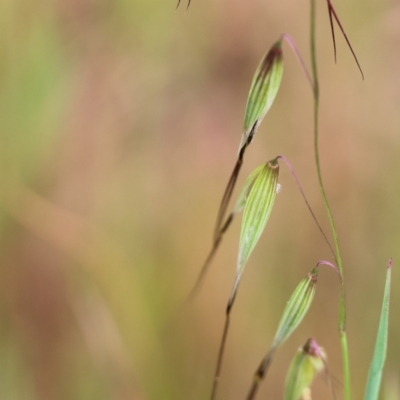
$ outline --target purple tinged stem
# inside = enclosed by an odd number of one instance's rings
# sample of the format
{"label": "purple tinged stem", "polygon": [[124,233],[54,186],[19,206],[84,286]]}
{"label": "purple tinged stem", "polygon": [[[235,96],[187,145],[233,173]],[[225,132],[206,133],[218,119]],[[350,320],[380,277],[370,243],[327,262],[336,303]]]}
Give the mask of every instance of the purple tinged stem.
{"label": "purple tinged stem", "polygon": [[310,74],[298,49],[294,41],[290,35],[285,33],[284,32],[281,36],[281,40],[285,40],[293,52],[299,63],[302,69],[305,74],[307,79],[311,86],[312,90],[314,86],[313,81]]}
{"label": "purple tinged stem", "polygon": [[[179,8],[181,1],[182,0],[178,0],[178,2],[176,8],[177,10]],[[191,3],[191,0],[188,0],[188,2],[186,10],[188,10],[189,7]]]}
{"label": "purple tinged stem", "polygon": [[364,75],[362,69],[355,53],[353,49],[341,23],[331,2],[331,0],[327,0],[329,16],[330,20],[332,34],[334,46],[335,60],[336,63],[336,44],[334,31],[332,14],[339,27],[354,58],[360,72],[363,80],[364,80]]}
{"label": "purple tinged stem", "polygon": [[332,36],[333,42],[334,52],[334,56],[335,64],[337,61],[337,55],[336,42],[334,26],[333,21],[331,9],[332,8],[329,0],[328,1],[328,11],[330,23]]}
{"label": "purple tinged stem", "polygon": [[282,159],[288,168],[292,175],[301,194],[312,217],[317,225],[318,228],[320,232],[324,238],[331,252],[335,258],[336,261],[336,256],[334,251],[327,237],[317,219],[306,197],[301,185],[292,165],[286,157],[282,155],[281,155],[276,158],[278,159]]}

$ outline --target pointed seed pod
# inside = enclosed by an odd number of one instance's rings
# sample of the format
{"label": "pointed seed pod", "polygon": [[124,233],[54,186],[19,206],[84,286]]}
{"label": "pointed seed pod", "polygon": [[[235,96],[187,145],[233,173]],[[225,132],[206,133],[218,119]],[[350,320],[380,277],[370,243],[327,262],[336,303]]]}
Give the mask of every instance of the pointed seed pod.
{"label": "pointed seed pod", "polygon": [[266,225],[273,207],[277,191],[279,171],[279,164],[275,158],[254,171],[255,175],[251,174],[249,177],[250,183],[249,187],[245,185],[246,191],[249,190],[245,204],[240,237],[239,250],[237,268],[237,274],[239,277],[242,273],[250,255],[257,243]]}
{"label": "pointed seed pod", "polygon": [[285,308],[273,342],[271,348],[262,360],[253,377],[253,382],[246,400],[253,400],[255,397],[261,382],[265,377],[273,360],[274,355],[277,349],[291,334],[297,327],[303,319],[307,312],[310,306],[315,293],[317,278],[317,268],[314,268],[298,285],[289,300]]}
{"label": "pointed seed pod", "polygon": [[237,201],[233,210],[234,214],[241,212],[244,208],[246,204],[247,199],[251,189],[252,188],[255,181],[259,175],[261,171],[265,168],[265,164],[262,164],[254,170],[251,173],[247,178],[238,197]]}
{"label": "pointed seed pod", "polygon": [[276,42],[265,56],[259,65],[253,78],[247,102],[244,123],[243,132],[239,150],[250,143],[259,125],[274,101],[281,83],[283,72],[283,66],[282,39]]}
{"label": "pointed seed pod", "polygon": [[300,400],[308,390],[313,380],[318,373],[323,370],[326,362],[326,355],[324,351],[317,343],[314,339],[310,338],[303,347],[300,348],[293,359],[288,371],[285,384],[285,393],[284,400]]}
{"label": "pointed seed pod", "polygon": [[298,285],[293,293],[286,306],[284,311],[273,342],[272,348],[278,347],[282,342],[286,340],[297,327],[305,316],[312,302],[315,292],[318,274],[317,270],[315,267]]}

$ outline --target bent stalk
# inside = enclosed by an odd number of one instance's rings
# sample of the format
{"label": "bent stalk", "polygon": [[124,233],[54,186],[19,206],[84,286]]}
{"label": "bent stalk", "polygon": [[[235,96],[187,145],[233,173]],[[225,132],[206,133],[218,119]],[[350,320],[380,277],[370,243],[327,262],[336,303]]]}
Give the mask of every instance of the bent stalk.
{"label": "bent stalk", "polygon": [[313,83],[313,114],[314,136],[314,153],[319,185],[325,208],[327,213],[331,228],[333,237],[337,264],[341,278],[339,313],[339,329],[342,352],[345,399],[350,400],[350,382],[349,357],[346,330],[346,315],[345,296],[343,280],[343,269],[337,232],[331,210],[327,198],[323,182],[320,164],[319,153],[318,128],[319,106],[319,88],[316,53],[316,35],[315,31],[316,21],[316,4],[315,0],[310,0],[310,48]]}

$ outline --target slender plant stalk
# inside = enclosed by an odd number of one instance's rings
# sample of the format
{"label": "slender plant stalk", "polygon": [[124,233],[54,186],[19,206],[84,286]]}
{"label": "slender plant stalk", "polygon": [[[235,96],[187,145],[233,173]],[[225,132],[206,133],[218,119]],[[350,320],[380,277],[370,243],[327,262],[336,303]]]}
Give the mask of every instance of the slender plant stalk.
{"label": "slender plant stalk", "polygon": [[187,303],[192,300],[196,294],[199,288],[218,249],[224,235],[233,220],[234,216],[233,212],[228,216],[224,223],[222,223],[224,218],[231,198],[243,163],[243,159],[247,144],[245,144],[240,151],[238,157],[223,195],[218,212],[217,218],[214,230],[213,242],[211,250],[206,259],[202,267],[193,287],[186,300]]}
{"label": "slender plant stalk", "polygon": [[[240,150],[238,156],[237,161],[234,168],[229,180],[221,201],[214,230],[213,246],[216,243],[220,234],[223,219],[224,219],[233,191],[243,163],[244,154],[248,144],[247,142]],[[252,136],[250,134],[250,142]]]}
{"label": "slender plant stalk", "polygon": [[315,30],[316,20],[316,0],[310,0],[310,48],[313,83],[313,102],[314,114],[313,118],[314,132],[314,153],[319,185],[324,204],[328,217],[333,235],[337,264],[341,278],[339,316],[339,329],[341,346],[342,350],[344,382],[345,399],[350,400],[350,382],[349,357],[346,331],[346,314],[345,297],[343,279],[343,268],[339,245],[337,232],[330,207],[328,202],[323,183],[319,155],[318,128],[319,106],[319,88],[316,51],[316,34]]}
{"label": "slender plant stalk", "polygon": [[233,220],[235,212],[233,212],[228,216],[224,223],[222,223],[224,218],[230,201],[243,163],[243,159],[248,143],[246,143],[239,152],[238,157],[223,195],[218,212],[217,218],[214,230],[213,242],[211,250],[206,259],[203,265],[192,289],[186,301],[190,301],[196,294],[217,251],[224,235]]}
{"label": "slender plant stalk", "polygon": [[225,347],[227,337],[230,321],[230,313],[236,296],[237,288],[237,284],[233,291],[228,303],[226,310],[226,315],[224,328],[222,337],[218,354],[217,364],[215,372],[212,390],[210,400],[215,400],[220,379],[221,367],[222,369],[222,363]]}
{"label": "slender plant stalk", "polygon": [[336,261],[336,255],[326,235],[316,217],[309,203],[302,187],[293,167],[289,161],[285,156],[282,155],[277,157],[278,159],[282,159],[286,165],[293,177],[297,186],[306,205],[312,217],[318,228],[329,248]]}
{"label": "slender plant stalk", "polygon": [[218,249],[223,237],[224,233],[226,232],[234,218],[234,213],[232,212],[228,217],[222,227],[221,227],[218,235],[215,239],[212,247],[210,252],[207,257],[202,267],[194,285],[191,291],[186,300],[188,302],[192,300],[196,294],[202,283],[209,266],[211,263]]}
{"label": "slender plant stalk", "polygon": [[277,347],[273,346],[268,353],[261,362],[259,366],[254,375],[252,385],[248,394],[246,398],[246,400],[251,400],[255,399],[260,383],[264,378],[264,377],[268,370],[271,363]]}

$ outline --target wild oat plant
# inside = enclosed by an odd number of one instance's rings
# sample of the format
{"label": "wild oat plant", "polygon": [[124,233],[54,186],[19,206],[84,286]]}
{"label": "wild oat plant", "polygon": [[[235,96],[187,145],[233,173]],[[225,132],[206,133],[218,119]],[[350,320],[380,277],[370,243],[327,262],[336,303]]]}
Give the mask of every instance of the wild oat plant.
{"label": "wild oat plant", "polygon": [[[310,27],[309,35],[311,72],[309,72],[292,38],[286,33],[281,35],[262,59],[254,75],[250,89],[244,119],[243,131],[239,146],[238,156],[221,201],[214,229],[213,244],[189,297],[194,296],[199,288],[225,233],[236,215],[243,211],[235,279],[226,307],[224,327],[216,364],[214,379],[210,386],[210,399],[215,400],[218,395],[218,384],[223,377],[222,370],[225,346],[228,334],[231,314],[241,279],[248,260],[266,226],[279,190],[279,161],[283,162],[289,169],[311,215],[332,252],[332,260],[320,260],[294,290],[284,310],[272,344],[255,371],[246,399],[250,400],[255,399],[260,385],[265,378],[277,350],[301,323],[311,304],[316,290],[318,275],[320,266],[326,266],[334,269],[337,273],[340,299],[339,306],[338,328],[343,360],[343,390],[345,400],[351,399],[349,354],[346,331],[346,311],[343,266],[337,232],[322,178],[319,153],[319,87],[316,50],[316,0],[310,0]],[[291,164],[285,156],[280,155],[256,168],[247,179],[232,211],[227,215],[229,204],[243,163],[246,150],[251,144],[263,119],[273,104],[283,77],[283,51],[282,47],[284,40],[296,56],[312,90],[313,98],[313,140],[315,164],[317,172],[317,183],[330,224],[333,246],[323,231],[314,214]],[[336,399],[336,393],[331,383],[326,354],[323,348],[310,337],[294,356],[286,377],[284,396],[285,400],[309,399],[312,381],[318,372],[325,371],[332,398]],[[375,348],[366,384],[364,400],[373,400],[378,399],[387,346],[389,305],[392,259],[388,263],[385,289]],[[336,62],[336,44],[334,22],[338,25],[354,58],[363,80],[364,75],[359,62],[331,1],[327,0],[328,13],[333,42],[334,57]]]}

